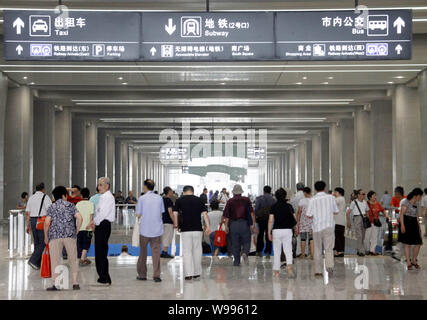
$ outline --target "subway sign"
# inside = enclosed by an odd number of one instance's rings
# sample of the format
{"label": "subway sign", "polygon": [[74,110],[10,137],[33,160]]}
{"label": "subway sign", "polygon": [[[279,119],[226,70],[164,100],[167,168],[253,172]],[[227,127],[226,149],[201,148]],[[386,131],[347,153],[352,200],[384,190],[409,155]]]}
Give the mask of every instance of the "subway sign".
{"label": "subway sign", "polygon": [[355,11],[351,10],[331,11],[253,12],[190,12],[184,13],[168,12],[120,12],[68,11],[58,12],[51,10],[4,10],[4,59],[10,60],[111,61],[252,61],[273,60],[292,61],[381,60],[397,60],[412,59],[412,10],[389,10]]}

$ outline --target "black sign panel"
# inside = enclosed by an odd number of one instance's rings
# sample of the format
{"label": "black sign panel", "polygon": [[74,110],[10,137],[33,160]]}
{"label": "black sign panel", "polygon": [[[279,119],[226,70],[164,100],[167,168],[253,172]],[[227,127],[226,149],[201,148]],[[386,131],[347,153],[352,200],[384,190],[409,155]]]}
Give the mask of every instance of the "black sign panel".
{"label": "black sign panel", "polygon": [[271,60],[275,59],[274,46],[274,13],[142,13],[142,51],[141,56],[143,60],[179,61],[186,60],[196,61],[235,60]]}
{"label": "black sign panel", "polygon": [[275,26],[276,30],[276,54],[278,59],[283,60],[332,60],[411,59],[412,31],[412,10],[390,10],[388,11],[334,11],[306,12],[283,12],[277,13]]}
{"label": "black sign panel", "polygon": [[158,13],[75,11],[65,11],[61,13],[52,11],[4,10],[4,54],[6,60],[46,60],[125,61],[216,61],[263,60],[366,60],[411,59],[412,41],[412,10],[366,11],[357,12],[350,10],[337,11],[271,12]]}
{"label": "black sign panel", "polygon": [[111,60],[126,60],[133,61],[139,59],[140,47],[140,29],[141,19],[139,13],[67,11],[61,13],[53,11],[14,11],[4,10],[4,25],[3,23],[5,43],[4,50],[6,60],[94,60],[98,61]]}

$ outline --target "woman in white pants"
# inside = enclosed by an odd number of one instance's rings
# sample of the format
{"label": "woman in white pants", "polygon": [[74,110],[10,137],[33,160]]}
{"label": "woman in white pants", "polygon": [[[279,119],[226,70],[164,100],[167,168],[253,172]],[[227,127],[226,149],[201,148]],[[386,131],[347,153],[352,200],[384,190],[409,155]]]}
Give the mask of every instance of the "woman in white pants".
{"label": "woman in white pants", "polygon": [[280,265],[280,259],[282,247],[286,257],[288,272],[288,278],[296,278],[292,268],[293,259],[292,242],[293,229],[296,224],[293,206],[286,202],[287,193],[282,187],[275,192],[275,195],[277,201],[271,208],[268,225],[268,233],[269,239],[273,242],[274,256],[274,260],[273,269],[275,277],[279,277]]}
{"label": "woman in white pants", "polygon": [[376,199],[376,194],[373,190],[367,193],[368,203],[369,208],[368,215],[371,223],[371,227],[366,229],[364,242],[365,250],[368,255],[373,255],[375,256],[379,254],[375,252],[378,241],[378,235],[381,228],[381,224],[379,218],[379,214],[381,211],[385,215],[388,223],[389,217],[385,210],[380,203]]}

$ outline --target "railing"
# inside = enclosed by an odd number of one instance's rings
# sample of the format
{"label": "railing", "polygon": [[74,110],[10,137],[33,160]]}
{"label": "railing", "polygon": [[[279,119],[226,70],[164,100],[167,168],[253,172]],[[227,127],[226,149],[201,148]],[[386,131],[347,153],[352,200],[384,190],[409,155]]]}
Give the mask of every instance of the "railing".
{"label": "railing", "polygon": [[9,229],[8,242],[9,258],[14,258],[16,254],[20,258],[24,258],[30,253],[31,249],[31,236],[26,232],[25,215],[25,210],[9,210]]}

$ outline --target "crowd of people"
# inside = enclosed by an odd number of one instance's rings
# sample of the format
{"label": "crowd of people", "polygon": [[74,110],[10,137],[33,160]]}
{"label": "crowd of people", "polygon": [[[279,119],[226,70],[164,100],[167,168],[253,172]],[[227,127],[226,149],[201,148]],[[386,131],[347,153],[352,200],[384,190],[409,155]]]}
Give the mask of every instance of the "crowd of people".
{"label": "crowd of people", "polygon": [[[273,193],[271,186],[264,186],[262,195],[256,198],[254,202],[248,197],[243,196],[244,191],[241,185],[235,184],[230,195],[225,188],[214,193],[205,188],[200,196],[195,196],[193,186],[185,185],[179,198],[171,187],[165,187],[161,196],[155,190],[155,182],[150,179],[144,181],[142,194],[136,200],[131,190],[126,200],[120,191],[115,197],[111,191],[110,178],[104,177],[98,180],[96,194],[90,196],[90,190],[76,185],[71,188],[58,186],[52,191],[53,199],[48,196],[43,182],[37,185],[35,193],[30,197],[24,191],[17,207],[26,211],[27,232],[33,234],[34,250],[27,263],[34,269],[40,269],[42,256],[45,246],[49,245],[54,281],[57,276],[55,269],[61,262],[61,257],[67,259],[71,269],[74,290],[79,290],[78,268],[92,264],[87,256],[94,236],[95,261],[99,285],[111,285],[112,281],[109,273],[108,244],[111,233],[111,224],[115,219],[116,204],[126,203],[135,205],[139,235],[140,252],[137,265],[137,280],[147,281],[147,267],[148,245],[150,245],[153,265],[153,281],[161,282],[161,258],[174,258],[169,252],[176,229],[181,234],[184,271],[185,280],[199,279],[202,274],[203,234],[207,237],[212,249],[213,259],[217,259],[220,252],[227,253],[236,267],[248,263],[253,236],[256,238],[255,256],[269,259],[274,252],[273,273],[278,278],[281,268],[286,266],[288,278],[296,278],[296,272],[293,267],[295,258],[313,259],[315,276],[323,276],[323,256],[328,275],[332,277],[334,270],[334,260],[346,255],[345,230],[355,233],[357,256],[377,255],[378,236],[384,222],[392,235],[392,218],[398,219],[398,239],[409,270],[420,269],[417,258],[423,239],[419,217],[427,217],[427,189],[415,188],[406,196],[402,187],[395,187],[393,198],[386,191],[378,202],[376,191],[353,190],[350,202],[346,202],[344,189],[340,187],[327,191],[325,182],[317,181],[314,185],[314,192],[302,183],[296,185],[297,192],[292,198],[284,188],[280,188]],[[220,246],[217,240],[217,233],[224,230],[226,237]],[[41,217],[45,217],[43,228],[38,227]],[[54,285],[46,290],[57,291],[58,287]],[[297,255],[297,244],[299,240],[301,253]],[[385,247],[391,249],[392,237]]]}

